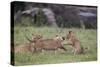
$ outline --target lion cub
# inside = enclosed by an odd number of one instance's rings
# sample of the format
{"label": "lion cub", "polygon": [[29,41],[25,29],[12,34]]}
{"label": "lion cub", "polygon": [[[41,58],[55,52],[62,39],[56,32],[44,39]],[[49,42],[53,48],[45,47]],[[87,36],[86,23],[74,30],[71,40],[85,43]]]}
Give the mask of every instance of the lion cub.
{"label": "lion cub", "polygon": [[84,52],[83,48],[84,47],[80,45],[80,42],[76,37],[73,31],[69,31],[69,33],[67,35],[66,39],[68,40],[68,44],[72,46],[73,48],[74,54],[82,54]]}

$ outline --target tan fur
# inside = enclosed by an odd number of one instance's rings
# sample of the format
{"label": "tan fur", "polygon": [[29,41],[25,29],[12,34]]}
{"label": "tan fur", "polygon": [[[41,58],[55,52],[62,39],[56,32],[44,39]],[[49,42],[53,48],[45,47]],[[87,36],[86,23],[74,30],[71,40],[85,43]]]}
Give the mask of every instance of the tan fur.
{"label": "tan fur", "polygon": [[57,50],[59,48],[65,50],[67,50],[62,46],[61,42],[63,42],[59,39],[60,40],[56,39],[57,40],[51,39],[46,39],[34,37],[33,39],[34,45],[35,43],[34,47],[35,51],[40,50]]}
{"label": "tan fur", "polygon": [[76,37],[74,33],[75,32],[69,31],[69,33],[67,35],[68,44],[69,44],[73,47],[74,53],[75,54],[79,54],[83,53],[83,48],[80,44],[80,42]]}
{"label": "tan fur", "polygon": [[23,53],[24,51],[24,53],[28,52],[32,52],[33,50],[33,44],[31,43],[27,43],[25,44],[21,44],[17,46],[15,46],[14,51],[16,53]]}
{"label": "tan fur", "polygon": [[57,35],[55,35],[57,36],[53,38],[54,40],[59,41],[64,41],[62,37]]}

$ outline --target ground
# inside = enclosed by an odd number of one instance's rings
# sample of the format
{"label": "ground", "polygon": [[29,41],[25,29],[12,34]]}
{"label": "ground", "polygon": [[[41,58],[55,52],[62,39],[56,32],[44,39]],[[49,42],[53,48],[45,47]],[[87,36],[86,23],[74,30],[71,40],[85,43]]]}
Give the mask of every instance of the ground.
{"label": "ground", "polygon": [[[78,55],[74,55],[72,52],[72,50],[71,46],[67,45],[64,45],[65,48],[66,46],[67,51],[66,52],[62,50],[58,50],[56,54],[55,55],[54,51],[46,51],[43,53],[37,53],[33,54],[29,52],[21,53],[15,53],[15,65],[28,65],[32,64],[30,65],[39,64],[47,64],[62,63],[77,62],[93,61],[96,61],[97,59],[97,30],[93,29],[83,29],[79,28],[81,29],[77,28],[61,28],[45,27],[20,27],[16,26],[18,27],[14,27],[14,45],[17,46],[23,43],[27,43],[28,42],[26,38],[25,39],[25,35],[29,37],[30,38],[32,37],[32,33],[36,34],[40,34],[43,35],[44,38],[51,38],[55,37],[56,34],[58,34],[62,36],[66,36],[66,35],[70,29],[71,30],[74,31],[77,37],[81,42],[81,46],[82,44],[84,48],[89,48],[87,49],[85,54]],[[64,41],[64,44],[68,43],[65,41]]]}

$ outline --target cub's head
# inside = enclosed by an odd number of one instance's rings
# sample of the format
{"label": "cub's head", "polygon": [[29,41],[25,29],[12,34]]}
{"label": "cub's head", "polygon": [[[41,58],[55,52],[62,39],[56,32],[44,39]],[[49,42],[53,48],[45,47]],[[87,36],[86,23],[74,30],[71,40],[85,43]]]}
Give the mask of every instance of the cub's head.
{"label": "cub's head", "polygon": [[58,35],[56,35],[54,39],[55,40],[62,41],[66,40],[64,39],[66,38]]}
{"label": "cub's head", "polygon": [[32,38],[33,42],[39,41],[38,40],[43,38],[43,36],[39,34],[33,35],[35,34],[32,34]]}
{"label": "cub's head", "polygon": [[69,39],[75,37],[74,32],[73,31],[69,31],[67,35],[66,39]]}

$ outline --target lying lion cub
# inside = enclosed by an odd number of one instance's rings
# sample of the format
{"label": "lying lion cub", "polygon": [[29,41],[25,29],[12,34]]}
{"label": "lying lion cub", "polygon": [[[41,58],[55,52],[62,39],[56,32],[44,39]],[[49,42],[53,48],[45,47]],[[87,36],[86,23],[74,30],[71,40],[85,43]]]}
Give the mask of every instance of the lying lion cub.
{"label": "lying lion cub", "polygon": [[[32,40],[29,39],[27,38],[28,41],[29,41],[30,43],[34,43],[33,49],[34,48],[34,52],[37,52],[37,51],[44,51],[44,50],[54,50],[56,52],[56,50],[58,50],[58,49],[63,49],[64,51],[66,51],[66,48],[62,45],[62,41],[63,39],[61,37],[60,38],[57,36],[54,39],[45,39],[45,38],[44,39],[42,35],[33,35]],[[61,39],[60,39],[61,38]]]}
{"label": "lying lion cub", "polygon": [[69,33],[67,35],[66,39],[68,40],[68,44],[72,46],[73,48],[74,54],[82,54],[84,52],[83,48],[84,47],[80,45],[80,42],[76,37],[74,33],[75,32],[69,31]]}

